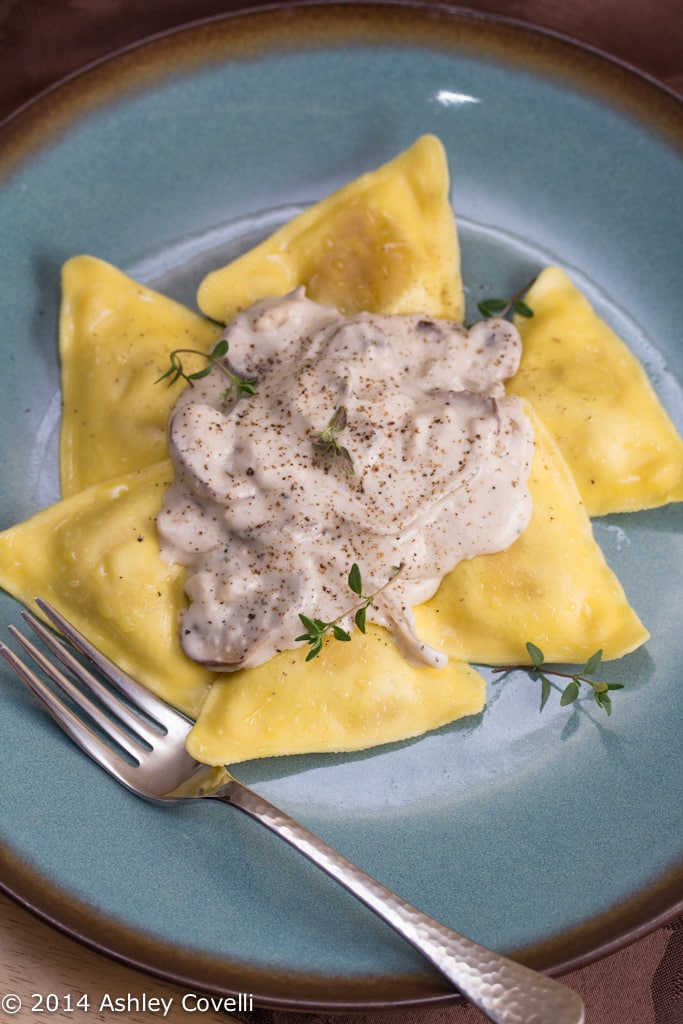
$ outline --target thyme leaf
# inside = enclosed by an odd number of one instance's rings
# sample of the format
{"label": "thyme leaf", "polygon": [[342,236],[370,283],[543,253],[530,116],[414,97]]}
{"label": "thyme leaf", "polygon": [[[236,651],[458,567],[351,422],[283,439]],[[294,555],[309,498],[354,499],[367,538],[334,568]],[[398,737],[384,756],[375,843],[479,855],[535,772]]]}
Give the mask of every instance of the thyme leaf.
{"label": "thyme leaf", "polygon": [[337,437],[347,426],[347,409],[342,405],[337,408],[327,424],[323,429],[310,432],[308,436],[315,451],[323,455],[331,455],[338,463],[343,471],[348,475],[354,475],[355,471],[350,453],[346,447],[341,445]]}
{"label": "thyme leaf", "polygon": [[356,628],[362,633],[366,633],[366,619],[368,609],[373,603],[396,579],[404,568],[404,563],[392,568],[392,573],[386,583],[370,594],[365,594],[359,566],[354,562],[348,576],[348,586],[352,593],[360,600],[343,612],[333,620],[327,621],[300,613],[298,617],[305,628],[306,632],[295,638],[296,642],[307,643],[310,648],[305,660],[310,661],[321,652],[325,639],[329,636],[341,642],[347,642],[352,639],[351,634],[340,625],[342,621],[352,616]]}
{"label": "thyme leaf", "polygon": [[610,692],[624,688],[622,684],[608,682],[589,678],[596,674],[602,662],[602,650],[597,651],[589,657],[584,666],[575,672],[565,672],[557,669],[547,668],[543,651],[532,642],[527,642],[526,648],[531,660],[531,666],[512,665],[493,668],[493,671],[499,673],[522,669],[541,681],[541,699],[539,711],[543,710],[551,693],[552,683],[548,677],[551,676],[569,680],[561,691],[560,706],[565,707],[574,703],[580,695],[582,683],[586,685],[591,691],[597,706],[610,715],[612,711]]}
{"label": "thyme leaf", "polygon": [[521,297],[530,287],[534,280],[528,282],[511,297],[507,299],[492,298],[481,301],[477,308],[484,318],[503,318],[512,312],[526,318],[534,317],[534,313],[527,303],[523,301]]}
{"label": "thyme leaf", "polygon": [[[228,379],[228,386],[219,396],[220,401],[227,401],[234,397],[238,399],[243,395],[252,395],[256,393],[257,382],[256,378],[241,378],[236,374],[224,363],[220,361],[227,353],[229,345],[227,339],[223,338],[219,340],[209,354],[193,348],[179,348],[170,352],[170,366],[154,383],[159,383],[164,380],[168,380],[169,387],[181,378],[193,387],[194,382],[207,376],[215,364]],[[188,354],[197,355],[207,360],[207,365],[193,373],[188,373],[184,370],[181,354]]]}

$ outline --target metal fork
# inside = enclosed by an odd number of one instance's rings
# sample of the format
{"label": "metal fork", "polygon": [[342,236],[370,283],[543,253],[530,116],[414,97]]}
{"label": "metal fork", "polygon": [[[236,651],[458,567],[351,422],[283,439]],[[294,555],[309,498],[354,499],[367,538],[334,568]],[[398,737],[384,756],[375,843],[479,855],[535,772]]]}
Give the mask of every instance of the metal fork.
{"label": "metal fork", "polygon": [[[12,625],[8,629],[43,674],[56,686],[55,690],[0,640],[0,653],[24,683],[38,696],[57,723],[88,755],[130,791],[148,800],[165,802],[201,798],[215,800],[240,809],[297,849],[384,920],[436,967],[447,980],[494,1024],[584,1024],[584,1007],[578,994],[551,978],[497,954],[464,937],[413,907],[234,777],[225,769],[201,765],[187,754],[184,741],[193,723],[131,678],[86,639],[49,604],[38,598],[36,602],[50,622],[70,641],[68,645],[28,612],[23,613],[24,619],[62,666],[57,665],[37,646]],[[87,724],[87,718],[135,761],[128,760]],[[111,690],[72,652],[75,647],[111,685]],[[81,710],[78,715],[59,694],[59,690]]]}

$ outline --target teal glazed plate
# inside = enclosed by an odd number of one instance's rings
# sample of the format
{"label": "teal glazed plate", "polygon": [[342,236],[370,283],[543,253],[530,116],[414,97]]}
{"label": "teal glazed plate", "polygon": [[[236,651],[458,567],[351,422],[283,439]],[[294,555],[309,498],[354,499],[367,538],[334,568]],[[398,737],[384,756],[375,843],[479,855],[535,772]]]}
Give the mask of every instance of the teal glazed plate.
{"label": "teal glazed plate", "polygon": [[[8,527],[58,498],[57,443],[60,407],[57,331],[61,264],[75,253],[90,253],[191,306],[202,274],[262,239],[286,219],[360,173],[384,163],[427,131],[439,135],[448,151],[471,315],[482,297],[512,294],[549,262],[561,265],[640,356],[679,430],[683,428],[683,108],[674,95],[622,65],[556,36],[461,11],[405,5],[316,4],[270,8],[202,22],[139,44],[62,82],[0,127],[1,431],[0,529]],[[610,679],[623,683],[610,718],[588,697],[562,709],[557,691],[539,714],[539,686],[524,675],[492,676],[486,712],[412,741],[350,755],[282,758],[240,765],[238,775],[403,897],[479,942],[557,975],[612,951],[680,912],[682,829],[681,703],[683,536],[680,504],[647,512],[595,520],[596,537],[653,637],[642,650],[610,667]],[[7,670],[0,672],[0,733],[2,885],[22,903],[82,942],[157,976],[215,994],[251,993],[257,1006],[352,1011],[445,1002],[455,996],[420,956],[312,865],[244,816],[207,804],[159,808],[132,797],[72,746]],[[20,607],[3,593],[0,598],[0,627],[20,622]]]}

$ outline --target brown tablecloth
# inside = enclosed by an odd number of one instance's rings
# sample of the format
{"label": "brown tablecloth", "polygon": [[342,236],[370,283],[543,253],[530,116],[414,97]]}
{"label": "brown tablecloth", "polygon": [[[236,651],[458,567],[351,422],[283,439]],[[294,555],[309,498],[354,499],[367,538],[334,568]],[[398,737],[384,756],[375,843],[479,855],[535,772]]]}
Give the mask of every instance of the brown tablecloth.
{"label": "brown tablecloth", "polygon": [[[163,1018],[173,1024],[195,1020],[210,1024],[236,1016],[210,1011],[192,1014],[182,1006],[183,990],[106,960],[58,933],[6,899],[0,896],[0,998],[7,993],[19,995],[24,1004],[19,1013],[2,1015],[2,1023],[48,1020],[54,1024],[106,1024],[123,1019],[132,1024],[148,1024],[163,1017],[160,1010],[135,1009],[136,999],[143,1008],[142,997],[170,1000],[170,1008]],[[0,0],[0,119],[68,73],[139,38],[200,18],[219,14],[238,6],[263,6],[263,0],[147,0],[143,3],[127,0]],[[677,0],[472,0],[460,6],[498,13],[562,33],[618,57],[683,95],[683,2]],[[565,981],[584,996],[588,1024],[683,1024],[683,919],[663,927],[601,961],[566,976]],[[257,1010],[251,1015],[255,1024],[314,1024],[318,1021],[360,1024],[478,1024],[482,1016],[466,1004],[444,1008],[332,1017]],[[71,1009],[63,999],[57,1012],[35,1012],[33,993],[72,993]],[[106,996],[131,995],[131,1010],[124,1014],[107,1008]],[[77,1008],[78,996],[89,996],[89,1010]]]}

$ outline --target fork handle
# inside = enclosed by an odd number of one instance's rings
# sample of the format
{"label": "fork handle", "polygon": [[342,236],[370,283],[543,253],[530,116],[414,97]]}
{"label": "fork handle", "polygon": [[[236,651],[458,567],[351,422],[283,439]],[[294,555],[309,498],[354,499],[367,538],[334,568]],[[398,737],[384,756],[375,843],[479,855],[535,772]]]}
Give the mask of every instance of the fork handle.
{"label": "fork handle", "polygon": [[430,961],[453,986],[495,1024],[584,1024],[584,1007],[577,993],[549,977],[493,952],[458,934],[404,901],[279,809],[234,778],[211,797],[238,808],[282,838],[338,882],[389,925]]}

